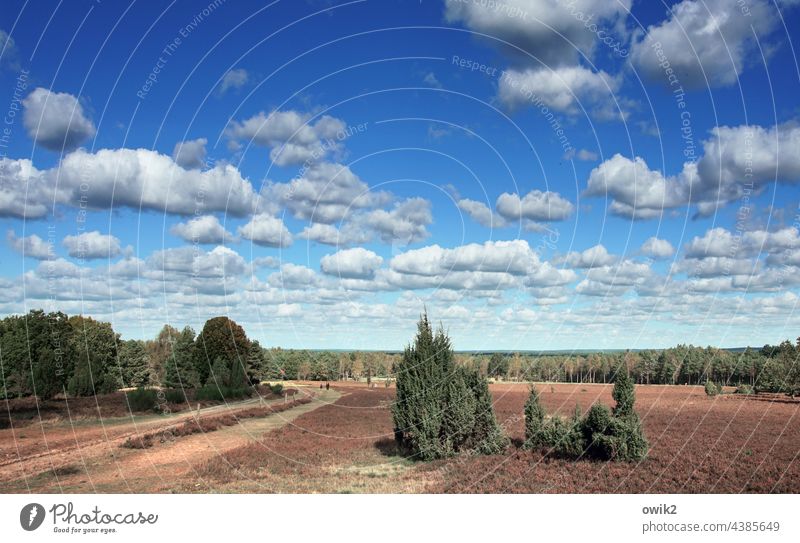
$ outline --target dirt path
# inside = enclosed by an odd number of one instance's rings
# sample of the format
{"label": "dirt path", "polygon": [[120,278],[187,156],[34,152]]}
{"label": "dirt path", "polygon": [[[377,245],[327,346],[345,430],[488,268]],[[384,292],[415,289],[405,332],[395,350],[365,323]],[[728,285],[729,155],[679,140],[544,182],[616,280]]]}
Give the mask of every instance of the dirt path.
{"label": "dirt path", "polygon": [[[83,440],[84,434],[93,435],[97,429],[96,425],[87,427],[85,432],[75,427],[74,446],[43,454],[36,454],[0,468],[0,492],[167,492],[180,488],[185,476],[193,480],[196,490],[203,490],[203,481],[194,475],[194,466],[230,449],[258,440],[265,433],[292,422],[296,417],[337,400],[341,393],[332,390],[315,393],[313,402],[262,418],[243,419],[239,424],[212,432],[182,437],[170,442],[157,443],[150,449],[121,449],[120,444],[131,435],[170,426],[194,416],[186,413],[146,424],[128,425],[127,431],[114,433],[114,437],[98,440]],[[201,415],[218,414],[249,408],[259,404],[258,399],[225,406],[216,406],[201,411]],[[279,400],[267,404],[283,402]]]}

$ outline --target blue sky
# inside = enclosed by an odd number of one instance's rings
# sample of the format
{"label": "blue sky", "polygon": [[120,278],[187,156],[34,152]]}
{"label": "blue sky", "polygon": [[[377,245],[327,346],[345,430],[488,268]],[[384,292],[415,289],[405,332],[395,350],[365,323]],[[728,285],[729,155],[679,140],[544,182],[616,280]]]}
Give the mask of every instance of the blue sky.
{"label": "blue sky", "polygon": [[209,316],[228,314],[267,346],[400,349],[424,306],[449,329],[459,349],[562,349],[663,347],[680,342],[729,346],[758,345],[798,335],[800,128],[797,124],[800,71],[794,54],[800,7],[795,0],[645,2],[582,0],[274,2],[264,7],[218,2],[8,2],[0,17],[0,217],[5,235],[0,253],[0,314],[20,313],[32,308],[86,313],[111,322],[126,337],[152,337],[163,324],[200,326]]}

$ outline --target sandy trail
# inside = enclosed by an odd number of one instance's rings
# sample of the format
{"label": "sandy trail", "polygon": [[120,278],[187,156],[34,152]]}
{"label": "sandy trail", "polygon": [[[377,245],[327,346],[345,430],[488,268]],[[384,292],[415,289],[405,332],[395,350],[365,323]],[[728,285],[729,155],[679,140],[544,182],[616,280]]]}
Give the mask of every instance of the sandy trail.
{"label": "sandy trail", "polygon": [[[101,439],[96,439],[98,425],[71,428],[74,433],[72,445],[44,453],[34,454],[0,466],[0,492],[168,492],[185,486],[187,477],[193,481],[196,490],[204,490],[204,482],[194,475],[194,466],[223,452],[259,439],[267,432],[290,423],[300,415],[337,400],[341,394],[333,390],[313,392],[313,401],[267,417],[244,419],[238,424],[211,432],[187,436],[163,443],[158,442],[150,449],[128,449],[119,447],[129,436],[164,428],[194,417],[194,413],[186,413],[143,423],[116,425],[111,431],[101,428]],[[200,417],[234,412],[259,405],[259,399],[202,409]],[[298,397],[308,397],[311,391],[302,391]],[[282,403],[284,400],[273,400],[265,405]]]}

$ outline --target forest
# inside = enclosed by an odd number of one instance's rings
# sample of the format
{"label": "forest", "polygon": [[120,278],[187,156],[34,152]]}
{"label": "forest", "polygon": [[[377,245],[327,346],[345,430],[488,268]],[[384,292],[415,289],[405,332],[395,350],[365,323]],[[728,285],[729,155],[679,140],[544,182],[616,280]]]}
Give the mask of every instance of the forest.
{"label": "forest", "polygon": [[[159,387],[205,391],[206,395],[231,397],[245,395],[251,386],[263,381],[300,380],[336,381],[357,380],[392,382],[402,354],[398,352],[301,350],[263,347],[258,341],[250,340],[242,327],[225,316],[209,319],[198,333],[188,326],[180,330],[166,324],[153,340],[124,339],[107,323],[87,317],[32,309],[28,314],[9,316],[0,321],[0,397],[11,398],[34,395],[46,399],[61,394],[87,396],[138,387]],[[733,351],[720,348],[685,345],[659,350],[582,353],[454,353],[455,365],[474,370],[490,379],[506,381],[540,381],[582,383],[610,383],[621,370],[639,384],[702,385],[709,381],[726,386],[746,385],[754,391],[800,394],[799,341]]]}

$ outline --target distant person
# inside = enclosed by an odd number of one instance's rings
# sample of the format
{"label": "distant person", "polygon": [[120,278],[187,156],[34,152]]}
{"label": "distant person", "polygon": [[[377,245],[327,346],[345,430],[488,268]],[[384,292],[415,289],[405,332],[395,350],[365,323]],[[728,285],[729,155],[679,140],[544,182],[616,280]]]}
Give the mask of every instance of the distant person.
{"label": "distant person", "polygon": [[330,385],[329,382],[326,382],[325,387],[326,390],[329,390],[330,389]]}

